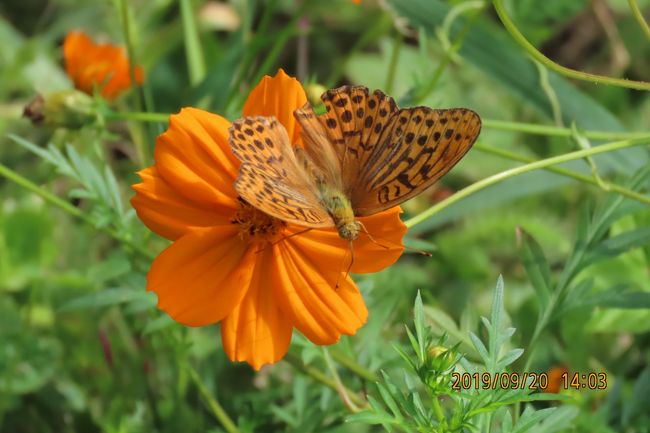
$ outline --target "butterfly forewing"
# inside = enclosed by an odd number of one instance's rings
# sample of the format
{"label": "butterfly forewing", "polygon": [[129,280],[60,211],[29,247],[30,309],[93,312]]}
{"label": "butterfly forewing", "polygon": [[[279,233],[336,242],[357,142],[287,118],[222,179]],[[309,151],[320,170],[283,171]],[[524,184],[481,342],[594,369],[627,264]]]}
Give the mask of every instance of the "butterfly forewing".
{"label": "butterfly forewing", "polygon": [[400,110],[393,114],[382,132],[360,172],[350,194],[355,214],[359,216],[370,215],[400,204],[432,185],[443,176],[465,155],[477,138],[481,127],[480,117],[474,112],[463,108],[445,110],[415,107]]}
{"label": "butterfly forewing", "polygon": [[229,132],[229,143],[234,154],[242,163],[234,188],[242,198],[255,207],[270,215],[288,222],[315,228],[333,226],[333,221],[317,197],[317,190],[312,179],[296,157],[284,127],[273,117],[247,117],[234,122]]}
{"label": "butterfly forewing", "polygon": [[344,183],[344,190],[348,195],[358,180],[360,168],[364,166],[372,154],[380,136],[392,114],[397,111],[397,105],[393,99],[377,89],[371,95],[365,86],[344,86],[326,92],[321,96],[327,112],[319,117],[340,161],[341,177]]}

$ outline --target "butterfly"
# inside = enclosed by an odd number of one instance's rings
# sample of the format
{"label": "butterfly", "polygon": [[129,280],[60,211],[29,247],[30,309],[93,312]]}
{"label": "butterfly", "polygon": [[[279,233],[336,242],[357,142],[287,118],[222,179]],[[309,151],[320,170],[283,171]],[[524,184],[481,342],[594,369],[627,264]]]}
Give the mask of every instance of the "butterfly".
{"label": "butterfly", "polygon": [[233,122],[229,132],[229,143],[234,154],[242,163],[234,187],[240,197],[263,212],[287,222],[310,228],[335,227],[340,237],[351,242],[357,239],[363,227],[356,217],[372,215],[398,205],[426,189],[442,177],[468,152],[480,133],[481,121],[477,113],[466,108],[436,109],[421,106],[399,109],[393,99],[377,89],[372,94],[363,86],[344,86],[325,92],[321,97],[327,112],[318,116],[309,103],[293,113],[300,127],[304,147],[292,146],[286,130],[274,117],[246,117]]}

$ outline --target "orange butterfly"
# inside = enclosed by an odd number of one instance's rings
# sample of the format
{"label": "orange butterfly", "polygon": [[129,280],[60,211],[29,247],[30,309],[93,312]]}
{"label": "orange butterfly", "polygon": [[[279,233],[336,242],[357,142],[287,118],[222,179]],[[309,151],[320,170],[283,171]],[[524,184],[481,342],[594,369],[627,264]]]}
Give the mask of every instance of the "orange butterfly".
{"label": "orange butterfly", "polygon": [[447,109],[433,109],[426,107],[399,109],[392,98],[376,89],[371,96],[364,86],[345,86],[325,92],[321,97],[328,112],[317,116],[309,104],[293,113],[301,127],[304,147],[293,147],[284,128],[274,117],[248,117],[235,121],[230,130],[229,140],[232,151],[242,163],[234,188],[244,200],[273,217],[310,228],[336,227],[341,238],[352,241],[358,238],[362,225],[354,217],[371,215],[396,206],[426,189],[447,173],[467,152],[478,137],[481,127],[480,117],[473,111],[465,108]]}

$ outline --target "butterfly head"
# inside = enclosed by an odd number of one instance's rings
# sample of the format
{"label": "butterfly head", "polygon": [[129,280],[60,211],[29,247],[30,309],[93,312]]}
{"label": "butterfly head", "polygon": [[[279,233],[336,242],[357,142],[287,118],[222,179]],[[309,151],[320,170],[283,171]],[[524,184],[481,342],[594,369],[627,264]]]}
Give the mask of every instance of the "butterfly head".
{"label": "butterfly head", "polygon": [[349,241],[353,241],[357,239],[359,235],[361,228],[360,223],[355,220],[346,222],[342,222],[336,226],[338,232],[340,237],[344,239]]}

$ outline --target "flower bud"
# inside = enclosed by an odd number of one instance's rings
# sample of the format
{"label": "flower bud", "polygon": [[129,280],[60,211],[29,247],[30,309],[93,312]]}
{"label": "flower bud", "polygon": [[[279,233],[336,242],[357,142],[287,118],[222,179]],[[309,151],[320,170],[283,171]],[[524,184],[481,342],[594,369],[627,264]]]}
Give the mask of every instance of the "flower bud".
{"label": "flower bud", "polygon": [[315,83],[311,83],[304,86],[305,90],[308,100],[312,106],[316,107],[317,106],[321,106],[322,102],[320,98],[322,94],[326,92],[327,89],[321,84]]}
{"label": "flower bud", "polygon": [[71,129],[78,129],[84,126],[95,122],[97,115],[94,109],[94,102],[92,98],[84,93],[76,90],[66,90],[57,92],[50,93],[44,96],[39,94],[24,108],[23,115],[28,118],[36,125],[43,125],[51,127],[63,127]]}

